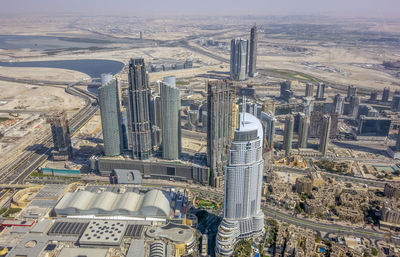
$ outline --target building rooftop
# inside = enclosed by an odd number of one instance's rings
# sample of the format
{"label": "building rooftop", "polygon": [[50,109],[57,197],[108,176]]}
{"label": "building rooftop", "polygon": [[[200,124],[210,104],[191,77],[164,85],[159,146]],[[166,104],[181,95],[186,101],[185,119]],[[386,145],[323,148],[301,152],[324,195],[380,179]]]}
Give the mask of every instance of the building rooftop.
{"label": "building rooftop", "polygon": [[164,238],[169,240],[175,243],[181,244],[186,243],[192,240],[194,236],[194,234],[192,230],[189,226],[171,223],[170,223],[165,226],[161,227],[150,227],[146,232],[146,236],[152,237],[155,238]]}
{"label": "building rooftop", "polygon": [[61,251],[58,257],[70,257],[75,256],[94,257],[104,257],[107,255],[108,249],[87,248],[66,248],[64,247]]}
{"label": "building rooftop", "polygon": [[69,192],[61,199],[55,207],[55,211],[57,215],[96,215],[117,215],[128,216],[151,217],[168,217],[170,210],[170,202],[167,194],[159,190],[152,190],[144,194],[140,194],[133,192],[126,192],[122,194],[110,192],[93,193],[88,191],[78,191],[73,193]]}
{"label": "building rooftop", "polygon": [[108,246],[112,245],[119,246],[125,233],[127,226],[127,222],[123,221],[101,220],[95,220],[90,222],[83,234],[79,240],[79,245],[95,245]]}

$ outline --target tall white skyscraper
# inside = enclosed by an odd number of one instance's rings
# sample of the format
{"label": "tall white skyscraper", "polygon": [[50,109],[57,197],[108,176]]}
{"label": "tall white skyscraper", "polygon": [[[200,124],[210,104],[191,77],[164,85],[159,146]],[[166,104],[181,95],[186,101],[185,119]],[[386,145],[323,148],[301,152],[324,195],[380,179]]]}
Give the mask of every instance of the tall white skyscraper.
{"label": "tall white skyscraper", "polygon": [[263,134],[263,128],[261,122],[253,115],[246,113],[240,113],[239,120],[239,127],[235,131],[235,135],[228,153],[228,162],[225,171],[225,188],[224,211],[224,217],[219,227],[216,242],[216,252],[217,256],[232,256],[235,244],[238,240],[255,236],[261,236],[264,232],[264,215],[261,209],[261,203],[264,162],[262,156]]}

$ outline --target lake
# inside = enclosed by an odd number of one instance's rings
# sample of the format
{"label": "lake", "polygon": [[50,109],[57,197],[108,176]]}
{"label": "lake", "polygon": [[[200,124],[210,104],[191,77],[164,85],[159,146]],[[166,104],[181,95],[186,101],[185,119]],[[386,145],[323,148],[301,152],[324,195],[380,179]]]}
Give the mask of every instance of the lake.
{"label": "lake", "polygon": [[118,61],[101,59],[80,59],[76,60],[67,60],[45,61],[16,62],[0,62],[0,66],[9,67],[26,67],[49,68],[56,68],[72,70],[78,71],[84,73],[88,75],[92,78],[99,78],[102,73],[108,73],[115,74],[121,71],[124,66],[124,63]]}
{"label": "lake", "polygon": [[84,49],[91,47],[104,47],[108,44],[114,43],[107,40],[102,39],[90,38],[73,38],[50,36],[40,36],[18,35],[0,35],[0,49],[7,49],[11,50],[27,48],[34,50],[42,50],[80,48]]}

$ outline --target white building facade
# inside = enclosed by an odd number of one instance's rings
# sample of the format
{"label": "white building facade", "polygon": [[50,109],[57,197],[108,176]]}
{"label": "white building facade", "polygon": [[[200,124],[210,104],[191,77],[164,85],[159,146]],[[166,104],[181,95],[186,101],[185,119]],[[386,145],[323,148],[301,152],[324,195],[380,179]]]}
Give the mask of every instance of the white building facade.
{"label": "white building facade", "polygon": [[241,239],[258,236],[264,234],[264,215],[261,209],[261,203],[263,176],[264,162],[262,156],[263,134],[263,128],[260,121],[253,115],[246,113],[240,113],[240,117],[239,128],[235,130],[235,136],[230,148],[228,158],[228,163],[225,170],[225,188],[224,211],[224,218],[219,227],[217,237],[216,252],[217,256],[232,256],[236,242]]}

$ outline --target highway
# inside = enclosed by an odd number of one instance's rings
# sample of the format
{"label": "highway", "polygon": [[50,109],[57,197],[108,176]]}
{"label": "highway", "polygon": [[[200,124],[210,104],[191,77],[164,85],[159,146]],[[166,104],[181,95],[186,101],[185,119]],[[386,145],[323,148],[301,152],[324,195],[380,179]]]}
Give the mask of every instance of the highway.
{"label": "highway", "polygon": [[[50,131],[48,131],[41,141],[37,142],[35,147],[30,150],[24,152],[13,161],[0,171],[0,183],[7,184],[23,183],[24,179],[33,171],[37,169],[42,163],[48,159],[50,151],[53,145],[52,139]],[[69,119],[69,123],[71,135],[75,134],[95,113],[98,109],[97,101],[97,97],[92,94],[81,89],[75,88],[73,87],[79,83],[70,84],[66,87],[65,91],[70,94],[75,95],[84,99],[86,103],[86,105]],[[49,82],[45,81],[24,81],[24,83],[42,85]],[[9,77],[6,81],[13,81]],[[14,82],[19,80],[16,79]]]}
{"label": "highway", "polygon": [[333,224],[320,223],[297,217],[284,213],[263,205],[262,208],[265,215],[278,219],[285,222],[303,227],[317,231],[340,234],[345,234],[359,237],[363,237],[371,239],[378,239],[380,240],[385,238],[384,234],[370,230],[359,228],[346,227],[344,226]]}

